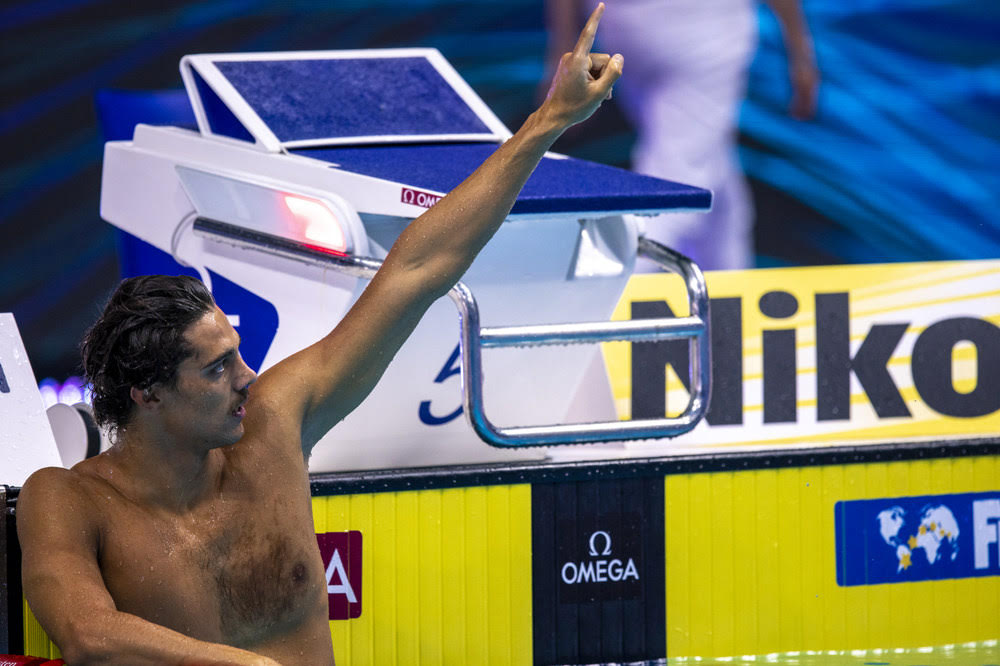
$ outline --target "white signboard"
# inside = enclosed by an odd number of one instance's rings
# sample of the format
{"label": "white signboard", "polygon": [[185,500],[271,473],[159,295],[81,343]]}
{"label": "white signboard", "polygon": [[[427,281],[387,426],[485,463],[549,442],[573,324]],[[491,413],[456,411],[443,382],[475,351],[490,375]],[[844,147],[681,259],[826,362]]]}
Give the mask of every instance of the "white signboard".
{"label": "white signboard", "polygon": [[61,460],[38,387],[13,315],[9,313],[0,313],[0,484],[19,486],[36,470],[48,466],[62,466]]}

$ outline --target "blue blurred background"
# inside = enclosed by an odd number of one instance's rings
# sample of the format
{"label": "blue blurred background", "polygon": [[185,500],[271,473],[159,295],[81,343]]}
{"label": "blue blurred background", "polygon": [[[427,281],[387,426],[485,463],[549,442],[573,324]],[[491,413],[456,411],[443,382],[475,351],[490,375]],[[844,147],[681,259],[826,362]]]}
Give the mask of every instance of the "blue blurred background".
{"label": "blue blurred background", "polygon": [[[14,311],[37,376],[63,379],[78,372],[76,344],[119,278],[115,233],[98,215],[103,134],[95,108],[98,90],[179,90],[178,62],[184,53],[427,46],[438,47],[504,122],[515,129],[535,106],[537,83],[544,77],[545,11],[540,1],[344,0],[337,2],[242,0],[161,3],[114,0],[8,0],[0,9],[0,135],[4,144],[0,182],[0,311]],[[1000,223],[995,212],[1000,204],[1000,3],[995,0],[803,0],[823,77],[817,119],[803,124],[787,117],[788,85],[780,36],[773,16],[762,6],[760,41],[741,118],[741,157],[753,190],[758,217],[755,235],[759,266],[986,258],[1000,257]],[[584,130],[571,132],[555,149],[586,159],[627,167],[634,133],[612,101]]]}

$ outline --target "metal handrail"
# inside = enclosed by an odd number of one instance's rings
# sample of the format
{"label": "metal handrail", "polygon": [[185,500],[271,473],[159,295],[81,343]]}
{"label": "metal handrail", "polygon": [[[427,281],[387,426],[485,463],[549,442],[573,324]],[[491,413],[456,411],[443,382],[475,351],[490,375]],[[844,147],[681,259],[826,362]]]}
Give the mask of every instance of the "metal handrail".
{"label": "metal handrail", "polygon": [[[592,322],[482,328],[480,322],[478,303],[466,284],[459,282],[447,293],[459,311],[463,404],[467,419],[478,436],[490,445],[503,448],[546,446],[674,437],[693,429],[706,412],[711,396],[711,366],[709,300],[704,276],[696,264],[680,253],[641,236],[638,243],[638,255],[649,259],[683,279],[689,300],[690,317],[650,319],[638,321]],[[530,426],[498,427],[486,417],[483,400],[482,348],[599,343],[613,341],[649,342],[677,338],[690,338],[690,400],[684,411],[677,417],[667,418]],[[371,278],[382,264],[379,260],[334,254],[290,240],[199,217],[192,226],[199,235],[337,270],[356,277]]]}
{"label": "metal handrail", "polygon": [[[710,400],[711,379],[709,302],[706,284],[699,268],[683,255],[646,238],[639,238],[638,253],[683,278],[687,290],[691,316],[682,318],[663,318],[640,321],[600,322],[493,328],[481,329],[475,299],[466,285],[459,283],[448,293],[459,309],[462,322],[461,336],[462,374],[465,412],[472,427],[485,442],[498,447],[547,446],[672,437],[690,431],[704,415]],[[546,344],[565,344],[616,341],[644,342],[677,338],[691,338],[690,353],[691,386],[689,403],[680,416],[669,418],[533,426],[497,427],[486,416],[483,405],[481,348]]]}

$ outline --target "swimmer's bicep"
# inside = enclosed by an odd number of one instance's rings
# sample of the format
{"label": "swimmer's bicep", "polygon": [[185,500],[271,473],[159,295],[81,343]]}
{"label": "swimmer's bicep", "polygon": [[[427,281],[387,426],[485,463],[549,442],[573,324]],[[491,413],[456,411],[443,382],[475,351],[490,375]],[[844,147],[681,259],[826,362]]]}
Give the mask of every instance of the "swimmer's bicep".
{"label": "swimmer's bicep", "polygon": [[103,581],[98,562],[99,534],[89,501],[73,484],[69,471],[49,468],[35,473],[24,485],[17,501],[17,528],[22,551],[22,582],[26,598],[34,614],[53,641],[65,651],[67,644],[78,638],[77,632],[102,611],[115,611],[115,605]]}
{"label": "swimmer's bicep", "polygon": [[288,415],[290,409],[300,417],[302,446],[306,456],[317,441],[359,405],[370,393],[431,302],[421,291],[407,284],[408,280],[396,277],[382,280],[376,278],[343,319],[322,339],[282,361],[264,373],[252,391],[282,396],[282,411]]}

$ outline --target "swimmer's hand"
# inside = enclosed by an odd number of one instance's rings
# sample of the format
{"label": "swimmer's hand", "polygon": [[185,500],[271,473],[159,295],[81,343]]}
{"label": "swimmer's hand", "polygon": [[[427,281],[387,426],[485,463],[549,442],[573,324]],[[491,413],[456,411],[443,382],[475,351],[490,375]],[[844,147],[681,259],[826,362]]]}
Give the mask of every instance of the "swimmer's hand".
{"label": "swimmer's hand", "polygon": [[565,127],[581,122],[593,114],[603,101],[611,97],[613,85],[622,74],[623,58],[621,54],[610,55],[602,53],[591,53],[600,19],[604,11],[604,4],[600,3],[589,18],[581,33],[573,50],[562,56],[545,100],[539,111],[548,114]]}

